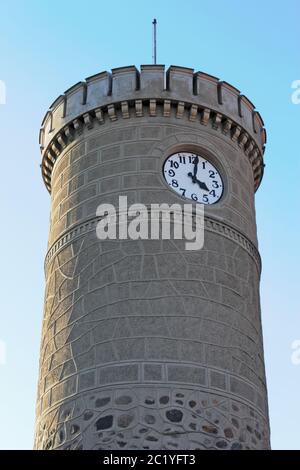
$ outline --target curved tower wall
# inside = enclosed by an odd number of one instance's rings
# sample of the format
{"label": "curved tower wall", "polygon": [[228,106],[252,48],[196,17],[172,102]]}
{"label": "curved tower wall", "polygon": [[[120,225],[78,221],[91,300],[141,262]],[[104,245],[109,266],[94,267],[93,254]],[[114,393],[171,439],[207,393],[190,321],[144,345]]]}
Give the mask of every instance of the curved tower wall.
{"label": "curved tower wall", "polygon": [[[125,67],[91,77],[69,89],[54,102],[44,119],[40,133],[43,178],[51,196],[51,220],[48,251],[45,262],[46,284],[41,350],[35,445],[37,449],[196,449],[261,449],[269,447],[269,430],[259,294],[261,264],[257,246],[254,194],[262,178],[265,135],[262,119],[250,101],[232,86],[212,76],[181,67],[170,67],[166,73],[163,66],[147,65],[138,70],[134,67]],[[163,178],[162,167],[164,160],[175,151],[191,151],[205,156],[221,168],[225,189],[222,199],[215,205],[205,207],[205,245],[200,251],[186,251],[184,240],[98,240],[96,236],[96,208],[102,203],[118,204],[118,195],[126,195],[129,203],[183,203],[182,199],[170,190]]]}

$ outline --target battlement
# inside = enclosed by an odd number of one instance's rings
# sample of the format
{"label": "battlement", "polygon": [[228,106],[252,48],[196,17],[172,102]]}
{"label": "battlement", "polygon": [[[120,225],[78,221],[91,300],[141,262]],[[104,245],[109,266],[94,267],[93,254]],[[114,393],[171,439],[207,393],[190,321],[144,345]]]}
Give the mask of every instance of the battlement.
{"label": "battlement", "polygon": [[171,106],[177,106],[177,117],[181,117],[184,111],[188,109],[190,121],[197,121],[205,126],[210,120],[215,129],[222,127],[224,133],[230,133],[233,140],[238,141],[254,164],[256,183],[256,189],[260,182],[263,171],[262,157],[266,140],[266,134],[263,121],[253,104],[233,86],[213,76],[184,67],[172,66],[166,71],[164,65],[142,65],[140,71],[134,66],[121,67],[113,69],[110,73],[105,71],[87,78],[84,82],[79,82],[67,90],[52,103],[42,122],[39,141],[43,158],[42,172],[45,183],[49,191],[51,186],[51,173],[54,162],[61,150],[65,148],[74,133],[84,125],[91,129],[94,119],[100,124],[104,122],[104,114],[108,114],[110,121],[117,120],[117,110],[121,110],[122,118],[130,117],[129,108],[134,107],[136,116],[143,116],[143,106],[147,104],[150,116],[156,116],[156,105],[163,105],[163,117],[170,115],[169,110]]}

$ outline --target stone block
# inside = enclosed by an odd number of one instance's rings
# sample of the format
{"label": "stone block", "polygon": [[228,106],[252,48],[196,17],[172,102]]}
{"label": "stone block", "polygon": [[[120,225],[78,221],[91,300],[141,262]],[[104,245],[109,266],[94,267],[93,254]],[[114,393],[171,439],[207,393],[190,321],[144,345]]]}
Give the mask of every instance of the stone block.
{"label": "stone block", "polygon": [[133,360],[143,360],[145,357],[145,342],[143,338],[128,338],[122,339],[115,340],[113,344],[116,351],[119,359],[128,361]]}
{"label": "stone block", "polygon": [[158,126],[141,126],[140,131],[140,137],[143,139],[148,139],[146,138],[153,139],[160,139],[162,132],[162,127]]}
{"label": "stone block", "polygon": [[146,356],[148,359],[165,360],[163,361],[172,360],[179,360],[179,352],[176,339],[170,339],[153,337],[146,340]]}
{"label": "stone block", "polygon": [[189,384],[187,383],[206,385],[206,372],[204,368],[182,365],[170,365],[170,363],[167,367],[168,381],[173,382],[179,382]]}
{"label": "stone block", "polygon": [[91,370],[93,371],[90,371],[80,374],[79,379],[79,391],[91,388],[95,386],[95,382],[96,376],[95,370]]}
{"label": "stone block", "polygon": [[135,156],[133,155],[139,156],[148,155],[154,144],[152,141],[148,142],[146,141],[142,141],[144,142],[139,142],[124,144],[124,156]]}
{"label": "stone block", "polygon": [[230,391],[234,393],[235,394],[247,399],[248,400],[253,402],[255,398],[255,392],[253,388],[245,382],[233,377],[230,377]]}
{"label": "stone block", "polygon": [[127,383],[139,381],[138,380],[139,373],[137,364],[130,364],[126,365],[117,365],[104,367],[100,369],[99,378],[99,384],[103,385],[107,384],[116,383]]}
{"label": "stone block", "polygon": [[181,342],[181,360],[185,362],[202,363],[204,363],[204,347],[202,343],[194,341],[192,341],[189,339]]}
{"label": "stone block", "polygon": [[52,405],[71,396],[76,393],[77,387],[77,378],[78,377],[74,376],[66,380],[53,387],[51,393],[51,403]]}
{"label": "stone block", "polygon": [[141,272],[142,258],[139,254],[135,256],[129,256],[124,259],[114,264],[115,268],[117,282],[118,281],[136,280],[141,279]]}
{"label": "stone block", "polygon": [[153,382],[157,381],[158,382],[162,381],[162,364],[149,363],[148,364],[144,364],[144,380],[147,381]]}
{"label": "stone block", "polygon": [[215,371],[210,370],[210,386],[214,388],[223,389],[221,390],[226,390],[226,378],[225,374]]}
{"label": "stone block", "polygon": [[100,161],[104,163],[111,160],[118,159],[120,156],[120,146],[115,146],[107,148],[106,148],[101,151]]}
{"label": "stone block", "polygon": [[81,157],[85,154],[86,148],[85,142],[83,142],[79,144],[72,148],[70,158],[70,164],[74,163],[77,159]]}

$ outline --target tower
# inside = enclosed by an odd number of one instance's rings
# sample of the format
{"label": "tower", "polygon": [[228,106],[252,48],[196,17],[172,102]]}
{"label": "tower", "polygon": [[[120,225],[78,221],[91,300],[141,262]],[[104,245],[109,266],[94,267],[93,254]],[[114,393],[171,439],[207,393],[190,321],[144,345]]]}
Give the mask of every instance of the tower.
{"label": "tower", "polygon": [[[52,104],[43,121],[40,133],[43,178],[51,197],[51,221],[48,250],[45,262],[46,283],[44,316],[42,332],[35,446],[40,449],[264,449],[269,447],[269,429],[259,294],[261,262],[257,246],[254,197],[263,175],[263,154],[266,137],[263,121],[251,102],[234,87],[212,76],[174,65],[166,71],[162,65],[144,65],[138,70],[132,66],[114,69],[88,78],[69,89]],[[118,206],[119,195],[128,196],[128,204],[185,203],[176,185],[172,187],[171,161],[179,163],[180,157],[189,160],[189,171],[183,171],[186,180],[205,204],[205,241],[202,250],[186,251],[183,240],[100,240],[96,238],[97,207],[105,202]],[[182,174],[176,167],[175,177],[180,190]],[[198,180],[210,187],[206,190],[198,186]],[[196,203],[191,193],[186,197]]]}

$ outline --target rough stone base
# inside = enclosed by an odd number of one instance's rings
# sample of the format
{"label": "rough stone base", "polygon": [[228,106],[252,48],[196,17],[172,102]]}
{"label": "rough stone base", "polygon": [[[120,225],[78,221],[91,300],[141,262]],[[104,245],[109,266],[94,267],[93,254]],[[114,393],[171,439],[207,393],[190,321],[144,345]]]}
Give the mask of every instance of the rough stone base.
{"label": "rough stone base", "polygon": [[233,450],[269,448],[267,423],[259,412],[247,404],[232,398],[186,388],[154,387],[135,386],[91,391],[77,399],[67,401],[49,413],[41,420],[37,437],[37,446],[41,449],[153,449],[224,449]]}

